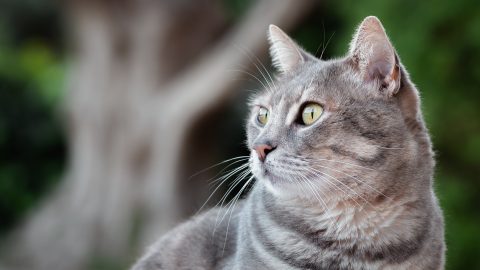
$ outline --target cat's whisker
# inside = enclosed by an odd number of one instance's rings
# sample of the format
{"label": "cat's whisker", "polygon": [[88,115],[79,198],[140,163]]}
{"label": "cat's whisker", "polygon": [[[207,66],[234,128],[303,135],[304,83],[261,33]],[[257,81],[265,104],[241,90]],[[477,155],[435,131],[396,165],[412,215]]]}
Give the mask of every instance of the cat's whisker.
{"label": "cat's whisker", "polygon": [[309,172],[313,174],[317,177],[318,177],[323,181],[324,181],[328,184],[329,184],[334,187],[338,190],[342,192],[346,196],[356,202],[352,195],[352,194],[349,193],[342,189],[337,185],[324,176],[317,173],[308,168],[305,169],[309,171]]}
{"label": "cat's whisker", "polygon": [[[317,191],[314,187],[313,189],[313,183],[310,182],[308,178],[301,174],[301,172],[292,168],[290,168],[294,170],[290,170],[289,168],[288,173],[289,175],[293,175],[296,181],[296,183],[299,183],[301,188],[303,187],[302,183],[304,182],[308,182],[311,184],[306,183],[307,187],[309,187],[312,193],[319,203],[324,205],[325,209],[329,210],[328,206],[324,200],[322,198],[325,194],[320,190]],[[323,195],[318,194],[319,191]]]}
{"label": "cat's whisker", "polygon": [[265,83],[256,76],[253,74],[247,71],[239,69],[230,69],[232,70],[227,70],[229,71],[243,73],[250,76],[262,85],[263,88],[264,86],[264,89],[270,89]]}
{"label": "cat's whisker", "polygon": [[249,170],[247,170],[243,172],[238,176],[235,179],[232,183],[231,185],[226,192],[222,197],[219,202],[216,206],[221,205],[219,206],[223,206],[223,204],[227,198],[230,193],[231,193],[238,183],[240,183],[247,175],[251,173],[251,171]]}
{"label": "cat's whisker", "polygon": [[322,49],[321,55],[320,55],[319,59],[322,59],[324,53],[326,49],[329,44],[330,40],[331,40],[335,33],[334,31],[327,41],[326,44]]}
{"label": "cat's whisker", "polygon": [[[266,68],[258,58],[255,54],[250,53],[247,49],[240,47],[242,46],[236,45],[234,43],[234,47],[244,54],[254,65],[259,72],[263,77],[269,86],[274,86],[271,88],[276,89],[276,86],[273,79],[271,75]],[[270,83],[269,81],[266,77],[262,71],[255,62],[259,63],[263,69],[270,79]],[[255,57],[255,59],[252,59],[252,57]]]}
{"label": "cat's whisker", "polygon": [[[337,182],[352,192],[353,192],[353,194],[357,196],[367,203],[370,204],[364,197],[359,194],[353,189],[341,181],[334,177],[326,173],[321,171],[314,168],[311,168],[312,170],[316,172],[324,175],[327,177],[328,177]],[[359,206],[361,206],[361,204],[352,197],[350,198]]]}
{"label": "cat's whisker", "polygon": [[325,208],[328,212],[330,210],[327,204],[321,197],[326,195],[319,189],[317,190],[322,193],[322,196],[319,195],[317,191],[314,187],[315,187],[314,185],[307,177],[303,176],[301,177],[306,181],[305,183],[309,186],[312,191],[312,192],[317,199],[318,200],[322,202]]}
{"label": "cat's whisker", "polygon": [[[362,206],[361,205],[357,200],[355,200],[351,193],[347,192],[331,181],[327,178],[320,175],[317,173],[321,173],[325,176],[331,177],[332,178],[337,182],[343,185],[348,188],[356,195],[360,197],[362,197],[358,193],[346,185],[342,182],[332,176],[329,175],[325,173],[314,169],[313,166],[311,169],[311,165],[307,163],[305,163],[306,166],[302,167],[306,170],[318,177],[324,181],[328,184],[334,187],[345,194],[348,198],[352,199],[358,206]],[[295,169],[299,170],[296,168],[295,168]]]}
{"label": "cat's whisker", "polygon": [[307,193],[302,184],[302,181],[298,180],[300,179],[294,175],[293,177],[295,181],[290,180],[290,182],[292,182],[299,185],[300,189],[301,189],[303,194],[306,194]]}
{"label": "cat's whisker", "polygon": [[[328,184],[334,187],[345,194],[348,197],[355,201],[352,196],[352,195],[348,193],[326,178],[313,171],[307,166],[305,167],[301,167],[304,169],[315,175],[317,177],[324,181]],[[291,168],[294,169],[300,175],[301,175],[301,171],[297,168]],[[291,167],[287,165],[286,165],[284,166]],[[305,177],[306,179],[306,176]],[[323,195],[323,192],[322,193]]]}
{"label": "cat's whisker", "polygon": [[390,199],[389,197],[384,194],[367,183],[366,181],[349,174],[340,170],[338,170],[333,168],[327,167],[329,166],[324,166],[317,164],[317,166],[337,172],[342,173],[342,174],[347,176],[361,183],[366,185],[368,187],[373,191],[374,191],[380,195],[381,195],[386,198]]}
{"label": "cat's whisker", "polygon": [[[250,88],[246,88],[242,87],[241,90],[245,91],[251,94],[260,92],[264,88],[256,88],[252,89]],[[256,82],[256,79],[255,81],[250,78],[246,79],[247,78],[233,78],[230,80],[234,81],[249,82]]]}
{"label": "cat's whisker", "polygon": [[232,176],[248,167],[248,163],[246,163],[233,170],[226,175],[221,177],[220,179],[223,179],[209,196],[207,199],[196,213],[198,214],[206,205],[217,191],[221,186],[224,183]]}
{"label": "cat's whisker", "polygon": [[[321,205],[327,209],[327,206],[325,202],[319,198],[313,190],[311,186],[309,186],[307,182],[303,179],[298,180],[298,184],[299,183],[301,187],[305,187],[305,194],[309,194],[309,193],[313,195],[314,197],[319,203]],[[303,188],[302,189],[303,191]]]}
{"label": "cat's whisker", "polygon": [[259,72],[262,76],[269,87],[270,89],[274,89],[273,85],[271,83],[266,77],[264,73],[262,71],[257,65],[254,61],[253,63],[254,65]]}
{"label": "cat's whisker", "polygon": [[263,69],[270,79],[271,84],[273,85],[274,89],[277,89],[277,87],[275,83],[275,81],[271,75],[270,72],[268,72],[267,68],[262,63],[259,58],[255,55],[254,56],[259,64],[260,64]]}
{"label": "cat's whisker", "polygon": [[338,163],[352,166],[357,167],[364,169],[374,171],[378,171],[372,168],[367,167],[356,164],[346,162],[342,161],[335,160],[329,159],[316,158],[314,159],[310,158],[306,158],[307,161],[303,161],[307,164],[309,163],[307,162],[313,162],[324,161]]}
{"label": "cat's whisker", "polygon": [[198,175],[204,172],[221,165],[227,163],[227,162],[236,160],[240,159],[242,160],[247,159],[251,156],[237,156],[223,161],[210,166],[197,172],[190,176],[187,180],[189,180]]}
{"label": "cat's whisker", "polygon": [[[228,237],[229,227],[232,215],[236,205],[240,198],[244,190],[250,183],[253,180],[254,176],[251,176],[244,185],[238,193],[234,198],[233,200],[234,202],[232,207],[231,205],[230,215],[227,224],[226,230],[224,243],[222,251],[222,257],[223,255],[225,250],[226,244]],[[227,214],[229,210],[227,208]]]}
{"label": "cat's whisker", "polygon": [[[341,173],[367,186],[372,190],[385,197],[386,198],[390,199],[389,197],[384,194],[367,183],[367,181],[360,179],[347,173],[343,171],[332,168],[325,165],[319,162],[315,162],[318,161],[331,161],[336,162],[332,160],[322,159],[316,159],[313,163],[318,166],[331,170]],[[342,163],[354,166],[360,166],[361,168],[370,169],[359,165],[343,162]]]}
{"label": "cat's whisker", "polygon": [[[214,185],[218,182],[220,181],[220,182],[224,179],[229,177],[231,173],[232,174],[235,174],[241,170],[244,169],[250,165],[247,163],[245,163],[234,169],[227,171],[225,175],[217,178],[214,177],[208,180],[207,182],[210,182],[209,185]],[[242,161],[244,161],[243,159]]]}
{"label": "cat's whisker", "polygon": [[244,168],[238,168],[234,173],[230,173],[228,176],[224,177],[221,181],[214,185],[218,185],[215,187],[215,191],[211,194],[213,195],[213,194],[216,190],[217,189],[229,180],[232,176],[237,175],[237,176],[232,183],[233,184],[237,181],[240,176],[247,171],[248,171],[248,168],[246,167],[242,167]]}
{"label": "cat's whisker", "polygon": [[360,206],[361,205],[356,199],[355,201],[354,195],[339,187],[339,186],[335,183],[340,181],[337,181],[333,182],[323,175],[321,175],[315,172],[309,171],[312,173],[321,180],[325,182],[326,182],[326,184],[331,186],[333,187],[344,194],[346,197],[352,200],[358,205]]}
{"label": "cat's whisker", "polygon": [[[223,205],[225,202],[228,196],[234,189],[237,185],[241,183],[241,181],[247,177],[251,172],[252,171],[248,170],[247,171],[238,176],[237,177],[227,191],[223,196],[221,199],[215,206],[216,208],[220,203],[220,207],[223,207]],[[217,215],[213,232],[214,235],[216,230],[217,225],[223,221],[223,217],[218,223],[218,219],[219,215],[217,213]]]}

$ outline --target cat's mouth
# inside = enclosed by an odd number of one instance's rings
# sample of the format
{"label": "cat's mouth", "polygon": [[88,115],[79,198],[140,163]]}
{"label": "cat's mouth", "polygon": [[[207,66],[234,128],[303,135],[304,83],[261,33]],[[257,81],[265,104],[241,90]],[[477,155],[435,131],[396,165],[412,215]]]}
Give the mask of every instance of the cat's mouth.
{"label": "cat's mouth", "polygon": [[254,157],[254,158],[251,159],[251,166],[252,172],[257,178],[264,179],[269,179],[272,177],[271,168],[268,167],[265,163],[266,162],[261,162],[259,159]]}
{"label": "cat's mouth", "polygon": [[261,178],[268,178],[266,177],[271,176],[271,172],[264,163],[259,163],[257,167],[258,167],[257,172]]}
{"label": "cat's mouth", "polygon": [[276,166],[270,162],[266,161],[267,162],[261,162],[257,160],[257,161],[253,163],[253,168],[252,172],[259,178],[272,183],[286,182],[285,175],[281,175],[276,169]]}

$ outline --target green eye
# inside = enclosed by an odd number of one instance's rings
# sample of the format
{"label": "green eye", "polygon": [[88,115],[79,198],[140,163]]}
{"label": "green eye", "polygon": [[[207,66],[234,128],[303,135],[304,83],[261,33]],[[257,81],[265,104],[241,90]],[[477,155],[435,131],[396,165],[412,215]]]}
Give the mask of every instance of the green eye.
{"label": "green eye", "polygon": [[265,107],[260,107],[260,108],[257,115],[257,119],[258,123],[262,125],[262,126],[266,125],[266,124],[268,121],[269,112],[268,109],[264,108]]}
{"label": "green eye", "polygon": [[308,103],[304,108],[302,114],[302,121],[304,125],[310,125],[317,121],[322,114],[323,113],[323,109],[321,105],[314,103]]}

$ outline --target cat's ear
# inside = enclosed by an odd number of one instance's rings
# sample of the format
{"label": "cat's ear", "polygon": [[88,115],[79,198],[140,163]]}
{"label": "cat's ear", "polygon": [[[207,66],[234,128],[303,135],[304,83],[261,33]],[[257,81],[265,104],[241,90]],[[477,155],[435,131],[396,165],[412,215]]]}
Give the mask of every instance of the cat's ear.
{"label": "cat's ear", "polygon": [[369,16],[363,20],[356,32],[350,46],[350,56],[354,64],[365,80],[370,82],[375,81],[379,83],[380,90],[384,91],[390,96],[396,95],[400,87],[401,74],[397,55],[381,23],[377,17]]}
{"label": "cat's ear", "polygon": [[268,32],[268,38],[270,45],[270,52],[272,59],[273,64],[277,69],[283,73],[287,72],[293,69],[300,64],[303,63],[312,57],[307,53],[302,50],[291,38],[278,27],[274,25],[270,25]]}

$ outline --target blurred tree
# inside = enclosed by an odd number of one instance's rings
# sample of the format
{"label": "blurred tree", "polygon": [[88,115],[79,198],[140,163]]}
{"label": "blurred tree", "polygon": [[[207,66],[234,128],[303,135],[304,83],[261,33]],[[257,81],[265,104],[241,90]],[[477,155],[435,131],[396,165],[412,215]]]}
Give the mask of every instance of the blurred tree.
{"label": "blurred tree", "polygon": [[[119,267],[135,253],[136,244],[144,245],[151,242],[168,229],[183,215],[179,206],[188,201],[178,191],[179,179],[178,170],[182,164],[180,154],[191,128],[207,110],[219,104],[237,85],[236,74],[224,72],[233,67],[243,66],[251,69],[252,61],[231,44],[239,44],[252,54],[266,53],[265,32],[269,23],[274,23],[288,29],[304,17],[314,1],[303,2],[262,0],[258,2],[245,14],[240,23],[221,33],[227,25],[219,5],[206,1],[163,1],[149,2],[121,1],[114,4],[108,1],[69,1],[66,11],[70,22],[69,34],[73,48],[68,91],[65,98],[70,149],[70,167],[63,182],[21,229],[12,236],[6,260],[10,267],[21,269],[84,269],[93,256],[112,258],[112,262]],[[142,234],[135,235],[135,229]]]}

